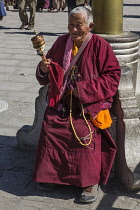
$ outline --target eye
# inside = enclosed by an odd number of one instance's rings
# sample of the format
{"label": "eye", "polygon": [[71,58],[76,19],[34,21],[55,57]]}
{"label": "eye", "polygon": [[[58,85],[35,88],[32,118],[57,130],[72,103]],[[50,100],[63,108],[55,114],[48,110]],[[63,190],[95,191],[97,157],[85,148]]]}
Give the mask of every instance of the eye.
{"label": "eye", "polygon": [[82,27],[82,24],[77,24],[76,28],[77,27],[78,28]]}

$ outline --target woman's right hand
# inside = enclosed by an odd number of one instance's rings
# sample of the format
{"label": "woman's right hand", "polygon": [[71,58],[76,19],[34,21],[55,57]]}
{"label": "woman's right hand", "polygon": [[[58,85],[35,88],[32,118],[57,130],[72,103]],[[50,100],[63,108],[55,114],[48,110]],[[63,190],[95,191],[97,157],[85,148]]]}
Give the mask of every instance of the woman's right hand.
{"label": "woman's right hand", "polygon": [[51,60],[49,59],[45,59],[47,60],[42,60],[40,63],[40,68],[43,73],[48,73],[49,71],[49,67]]}

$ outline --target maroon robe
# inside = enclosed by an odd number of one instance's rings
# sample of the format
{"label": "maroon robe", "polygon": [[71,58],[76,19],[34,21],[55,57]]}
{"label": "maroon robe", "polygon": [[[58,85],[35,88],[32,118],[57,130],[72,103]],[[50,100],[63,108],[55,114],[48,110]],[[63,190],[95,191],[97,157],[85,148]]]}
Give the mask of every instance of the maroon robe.
{"label": "maroon robe", "polygon": [[[82,146],[75,137],[75,136],[71,127],[68,113],[64,117],[62,110],[58,111],[57,109],[48,106],[45,112],[38,147],[33,177],[33,181],[38,182],[63,184],[68,185],[73,185],[81,187],[85,187],[96,184],[100,182],[106,184],[109,176],[116,152],[116,148],[115,144],[107,130],[101,130],[93,126],[89,119],[87,113],[86,116],[88,121],[92,129],[93,137],[91,144],[88,146]],[[89,135],[89,131],[81,115],[80,103],[84,105],[85,112],[90,112],[93,117],[101,110],[105,102],[112,102],[112,98],[115,94],[118,87],[120,76],[120,67],[111,47],[106,41],[97,35],[93,35],[91,39],[85,48],[77,63],[78,69],[81,76],[77,83],[77,85],[79,96],[79,100],[73,95],[73,123],[78,136],[80,137],[87,137]],[[52,61],[56,63],[56,69],[58,65],[62,68],[63,64],[63,60],[66,44],[69,34],[66,34],[58,38],[48,53],[46,57],[52,59]],[[40,71],[37,71],[36,76],[41,85],[48,84],[49,81],[47,75],[43,75]],[[67,107],[67,111],[69,111],[69,97],[67,97],[65,102]],[[86,144],[90,139],[86,138],[83,140]]]}

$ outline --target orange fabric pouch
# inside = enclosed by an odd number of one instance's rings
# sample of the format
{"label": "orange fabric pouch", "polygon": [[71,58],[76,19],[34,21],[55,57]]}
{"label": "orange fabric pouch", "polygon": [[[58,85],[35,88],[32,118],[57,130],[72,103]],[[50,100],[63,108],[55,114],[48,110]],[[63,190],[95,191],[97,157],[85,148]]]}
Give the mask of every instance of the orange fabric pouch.
{"label": "orange fabric pouch", "polygon": [[102,110],[98,113],[96,117],[94,119],[90,114],[90,119],[94,125],[98,128],[103,129],[109,128],[111,126],[112,122],[112,121],[109,110],[107,108],[106,110]]}

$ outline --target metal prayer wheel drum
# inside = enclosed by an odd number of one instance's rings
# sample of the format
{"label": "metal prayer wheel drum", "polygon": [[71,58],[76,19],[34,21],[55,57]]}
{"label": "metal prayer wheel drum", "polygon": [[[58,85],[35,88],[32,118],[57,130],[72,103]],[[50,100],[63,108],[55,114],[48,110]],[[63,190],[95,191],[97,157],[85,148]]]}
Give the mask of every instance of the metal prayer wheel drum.
{"label": "metal prayer wheel drum", "polygon": [[35,49],[39,49],[44,46],[45,46],[45,44],[44,37],[41,35],[36,35],[38,36],[34,36],[31,40],[33,44],[33,48]]}
{"label": "metal prayer wheel drum", "polygon": [[121,34],[123,30],[123,0],[115,0],[117,1],[111,0],[92,0],[92,11],[95,25],[93,29],[93,32],[101,34]]}
{"label": "metal prayer wheel drum", "polygon": [[31,39],[33,46],[33,48],[37,50],[37,54],[39,55],[43,55],[43,53],[45,45],[44,37],[41,35],[37,35],[35,36]]}

